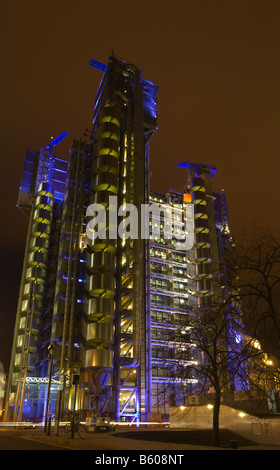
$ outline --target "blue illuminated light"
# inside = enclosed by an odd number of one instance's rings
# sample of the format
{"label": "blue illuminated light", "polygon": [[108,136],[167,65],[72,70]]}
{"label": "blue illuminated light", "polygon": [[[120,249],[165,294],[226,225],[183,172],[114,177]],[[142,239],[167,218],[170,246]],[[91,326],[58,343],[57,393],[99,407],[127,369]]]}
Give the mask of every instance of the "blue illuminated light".
{"label": "blue illuminated light", "polygon": [[240,334],[236,334],[235,338],[236,342],[237,343],[241,343],[242,339],[241,335]]}
{"label": "blue illuminated light", "polygon": [[196,171],[202,171],[207,169],[210,170],[211,177],[213,177],[217,170],[216,167],[215,167],[211,165],[200,164],[195,163],[182,162],[177,164],[177,166],[181,168],[187,168]]}
{"label": "blue illuminated light", "polygon": [[99,62],[95,60],[89,60],[88,65],[89,65],[104,72],[106,71],[107,67],[106,65]]}
{"label": "blue illuminated light", "polygon": [[65,131],[63,132],[50,143],[45,147],[47,150],[48,148],[48,150],[57,145],[69,135],[69,133]]}

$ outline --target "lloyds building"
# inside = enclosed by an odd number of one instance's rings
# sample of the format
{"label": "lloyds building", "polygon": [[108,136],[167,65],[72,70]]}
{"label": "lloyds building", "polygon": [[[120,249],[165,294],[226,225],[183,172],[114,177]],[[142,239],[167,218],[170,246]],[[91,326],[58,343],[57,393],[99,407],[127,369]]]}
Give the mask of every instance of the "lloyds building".
{"label": "lloyds building", "polygon": [[[225,194],[213,193],[212,184],[215,168],[211,166],[184,162],[179,164],[186,173],[186,186],[180,194],[173,191],[161,194],[151,191],[149,177],[149,142],[157,128],[157,85],[143,78],[139,68],[111,56],[106,66],[94,61],[89,63],[103,73],[94,103],[92,133],[89,140],[73,140],[67,162],[55,156],[55,146],[65,135],[60,137],[39,151],[27,150],[19,196],[18,206],[29,219],[29,223],[19,295],[6,397],[5,419],[41,419],[48,409],[56,413],[58,398],[62,415],[76,403],[76,409],[93,411],[97,414],[107,413],[116,420],[150,420],[153,413],[167,417],[170,400],[182,405],[188,393],[197,392],[197,377],[186,372],[190,364],[202,360],[193,343],[188,323],[189,316],[204,306],[211,294],[213,274],[218,272],[226,280],[226,267],[234,262],[234,245],[229,229]],[[191,249],[178,249],[173,237],[163,238],[163,219],[161,214],[154,222],[159,234],[144,238],[112,238],[108,223],[104,238],[91,239],[87,233],[87,207],[92,204],[99,204],[109,211],[110,196],[117,196],[116,212],[120,205],[132,204],[138,209],[139,225],[142,204],[167,204],[173,208],[173,217],[184,218],[186,205],[193,205],[193,223],[194,243]],[[46,403],[48,385],[50,400]]]}

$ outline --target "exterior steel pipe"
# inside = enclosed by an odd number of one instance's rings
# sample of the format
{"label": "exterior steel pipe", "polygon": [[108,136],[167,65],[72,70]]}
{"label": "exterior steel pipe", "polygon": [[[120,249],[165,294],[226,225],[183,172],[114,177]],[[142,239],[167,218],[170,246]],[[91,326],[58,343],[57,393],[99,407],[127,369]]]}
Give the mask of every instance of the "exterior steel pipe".
{"label": "exterior steel pipe", "polygon": [[75,231],[78,206],[77,202],[78,198],[79,182],[78,182],[80,170],[81,151],[80,147],[79,149],[75,166],[70,166],[68,174],[69,180],[73,179],[74,181],[73,202],[70,220],[66,220],[63,229],[64,232],[70,232],[70,238],[68,254],[67,277],[65,299],[62,336],[60,366],[60,374],[67,368],[67,364],[71,366],[66,355],[67,353],[67,343],[69,343],[69,324],[71,305],[71,301],[70,303],[72,286],[71,280],[73,268],[73,258],[75,254],[74,246],[75,242]]}

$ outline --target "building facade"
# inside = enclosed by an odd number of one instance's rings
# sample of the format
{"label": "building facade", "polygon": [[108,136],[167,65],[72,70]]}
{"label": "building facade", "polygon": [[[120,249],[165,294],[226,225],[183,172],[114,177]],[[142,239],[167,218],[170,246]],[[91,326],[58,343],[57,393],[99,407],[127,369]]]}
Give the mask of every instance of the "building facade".
{"label": "building facade", "polygon": [[[202,360],[192,340],[189,318],[208,304],[212,291],[213,276],[223,276],[226,284],[234,257],[234,244],[229,232],[225,195],[213,193],[211,181],[216,169],[210,166],[190,163],[179,164],[186,172],[186,188],[180,193],[159,194],[151,191],[149,177],[149,142],[157,128],[157,85],[141,77],[141,71],[135,66],[111,57],[107,66],[91,61],[91,65],[104,71],[95,100],[91,141],[73,141],[67,162],[54,156],[55,141],[39,152],[27,151],[18,205],[29,218],[29,223],[9,375],[7,383],[6,419],[22,420],[28,418],[41,419],[49,410],[57,414],[58,404],[62,414],[75,406],[82,410],[92,410],[97,414],[106,413],[118,420],[143,421],[151,419],[153,412],[166,417],[170,403],[183,404],[188,394],[197,392],[198,381],[189,366]],[[142,208],[152,204],[167,206],[172,215],[169,237],[164,226],[164,211],[145,219],[146,236],[128,236],[127,208],[134,208],[137,226],[143,225]],[[102,224],[95,221],[95,212],[88,211],[91,206],[106,211],[102,237],[94,237]],[[176,226],[193,240],[192,245],[178,244]],[[115,232],[122,224],[125,230]]]}

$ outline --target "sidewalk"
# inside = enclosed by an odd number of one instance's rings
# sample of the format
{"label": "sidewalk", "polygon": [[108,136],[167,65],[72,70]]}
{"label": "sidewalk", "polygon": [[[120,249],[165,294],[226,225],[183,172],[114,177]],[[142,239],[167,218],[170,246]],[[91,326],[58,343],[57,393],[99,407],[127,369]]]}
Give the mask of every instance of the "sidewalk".
{"label": "sidewalk", "polygon": [[[59,429],[59,436],[55,435],[52,428],[52,434],[48,435],[42,430],[29,430],[24,433],[23,438],[42,442],[51,443],[60,447],[72,450],[84,450],[105,451],[109,450],[126,451],[140,450],[151,451],[159,450],[169,452],[167,451],[206,450],[233,450],[228,448],[218,448],[211,446],[172,443],[153,441],[145,441],[143,432],[143,440],[139,440],[126,438],[118,437],[118,431],[107,433],[100,433],[88,432],[85,439],[81,439],[76,432],[74,439],[65,437],[63,429]],[[240,447],[236,450],[280,450],[280,446],[263,446],[258,445],[254,446]]]}
{"label": "sidewalk", "polygon": [[81,439],[76,432],[74,438],[65,438],[63,429],[59,429],[59,436],[55,436],[54,432],[49,436],[42,430],[27,430],[22,438],[50,443],[73,450],[119,450],[129,451],[138,450],[156,450],[167,451],[202,450],[224,450],[224,449],[212,447],[195,445],[170,443],[153,441],[138,440],[118,437],[118,431],[106,433],[100,433],[88,432],[85,439]]}

